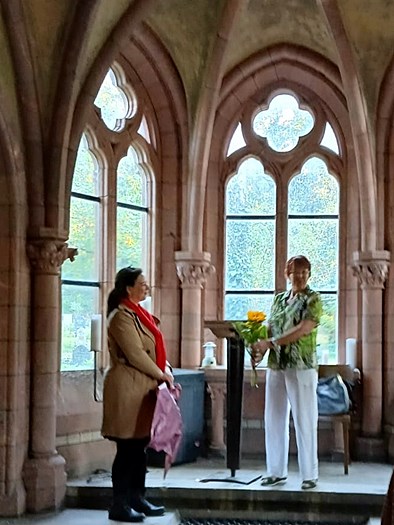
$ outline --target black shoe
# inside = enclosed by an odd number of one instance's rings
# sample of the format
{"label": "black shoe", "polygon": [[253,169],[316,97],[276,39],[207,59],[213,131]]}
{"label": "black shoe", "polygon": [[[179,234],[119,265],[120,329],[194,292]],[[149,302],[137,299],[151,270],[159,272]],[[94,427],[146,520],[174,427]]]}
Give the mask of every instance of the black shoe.
{"label": "black shoe", "polygon": [[165,506],[158,506],[154,505],[144,498],[140,497],[138,498],[132,498],[131,503],[132,508],[138,512],[140,512],[144,514],[148,517],[156,516],[160,516],[164,514],[165,510]]}
{"label": "black shoe", "polygon": [[145,514],[137,511],[127,505],[118,505],[114,504],[109,511],[109,516],[108,516],[110,520],[125,522],[132,523],[142,522],[145,518]]}
{"label": "black shoe", "polygon": [[272,476],[268,476],[263,478],[262,477],[261,484],[263,486],[275,486],[279,484],[283,484],[287,481],[287,477],[280,477]]}

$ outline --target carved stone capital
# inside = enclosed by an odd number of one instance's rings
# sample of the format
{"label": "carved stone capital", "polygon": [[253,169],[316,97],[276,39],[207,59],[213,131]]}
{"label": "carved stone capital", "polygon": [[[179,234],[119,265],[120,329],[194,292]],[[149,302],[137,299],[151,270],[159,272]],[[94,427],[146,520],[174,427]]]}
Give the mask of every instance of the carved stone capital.
{"label": "carved stone capital", "polygon": [[356,252],[354,255],[354,261],[352,266],[353,274],[357,277],[362,289],[383,289],[388,275],[390,265],[389,258],[390,254],[386,251],[378,251],[374,252]]}
{"label": "carved stone capital", "polygon": [[223,402],[225,398],[227,391],[226,384],[224,383],[208,383],[207,386],[207,392],[209,393],[210,397],[213,402],[217,401],[219,402]]}
{"label": "carved stone capital", "polygon": [[58,274],[61,266],[65,260],[69,259],[73,262],[78,252],[76,248],[70,248],[67,243],[55,240],[49,240],[39,240],[30,242],[27,247],[27,253],[32,267],[36,273],[47,274]]}
{"label": "carved stone capital", "polygon": [[210,262],[210,255],[206,252],[201,253],[187,252],[176,252],[175,256],[177,273],[178,277],[180,280],[183,288],[203,288],[205,285],[208,277],[215,272],[215,268]]}

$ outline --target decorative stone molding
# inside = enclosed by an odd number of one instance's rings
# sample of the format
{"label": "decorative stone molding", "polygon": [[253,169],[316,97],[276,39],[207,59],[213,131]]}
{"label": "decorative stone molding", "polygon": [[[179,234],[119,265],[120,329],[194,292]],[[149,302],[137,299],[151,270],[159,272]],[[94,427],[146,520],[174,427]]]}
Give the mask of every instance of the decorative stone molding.
{"label": "decorative stone molding", "polygon": [[390,252],[386,251],[375,251],[371,252],[354,252],[354,262],[352,266],[353,274],[358,278],[361,288],[372,288],[383,289],[388,275],[390,263],[389,261],[390,257]]}
{"label": "decorative stone molding", "polygon": [[226,450],[226,446],[224,442],[224,407],[227,390],[225,382],[221,383],[213,383],[209,382],[207,385],[207,390],[211,399],[211,422],[212,430],[210,446],[211,451],[222,451]]}
{"label": "decorative stone molding", "polygon": [[61,266],[65,260],[69,259],[73,262],[78,252],[77,248],[70,248],[67,243],[62,241],[50,240],[41,240],[37,241],[33,241],[27,245],[27,253],[32,267],[37,273],[50,274],[58,274]]}
{"label": "decorative stone molding", "polygon": [[224,402],[227,391],[226,384],[224,383],[208,383],[207,386],[207,391],[209,394],[212,401],[223,402]]}
{"label": "decorative stone molding", "polygon": [[178,278],[181,280],[182,287],[199,288],[203,288],[205,285],[208,277],[215,272],[215,268],[210,262],[210,254],[206,252],[199,253],[195,252],[175,252],[175,258]]}

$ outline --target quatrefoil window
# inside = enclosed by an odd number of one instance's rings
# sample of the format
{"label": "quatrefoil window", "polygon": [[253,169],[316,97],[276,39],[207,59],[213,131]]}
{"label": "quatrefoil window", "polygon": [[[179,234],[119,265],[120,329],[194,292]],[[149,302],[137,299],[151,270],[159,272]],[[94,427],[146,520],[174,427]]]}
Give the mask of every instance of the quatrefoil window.
{"label": "quatrefoil window", "polygon": [[120,132],[125,126],[126,120],[135,115],[137,107],[136,99],[134,94],[130,87],[128,86],[123,72],[119,66],[114,66],[114,69],[110,68],[102,84],[94,102],[101,112],[101,118],[109,130]]}
{"label": "quatrefoil window", "polygon": [[270,148],[277,152],[288,152],[294,149],[297,145],[300,138],[308,134],[312,129],[314,125],[314,120],[313,116],[309,111],[300,109],[298,102],[293,96],[286,94],[280,94],[273,98],[267,110],[260,111],[255,117],[253,121],[253,129],[256,134],[267,139],[268,144]]}

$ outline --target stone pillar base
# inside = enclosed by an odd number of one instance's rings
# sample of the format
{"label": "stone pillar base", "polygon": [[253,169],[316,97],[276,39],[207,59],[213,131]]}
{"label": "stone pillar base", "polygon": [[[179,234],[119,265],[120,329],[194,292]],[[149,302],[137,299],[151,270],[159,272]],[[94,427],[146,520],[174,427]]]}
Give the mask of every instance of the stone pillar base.
{"label": "stone pillar base", "polygon": [[226,447],[222,448],[223,447],[217,447],[210,445],[209,448],[209,456],[212,458],[218,458],[223,459],[221,458],[226,458]]}
{"label": "stone pillar base", "polygon": [[387,454],[385,444],[383,438],[367,437],[357,437],[355,441],[355,448],[354,453],[355,459],[365,461],[379,462],[383,462],[387,460]]}
{"label": "stone pillar base", "polygon": [[20,516],[25,513],[26,503],[26,492],[24,487],[22,481],[17,483],[17,484],[14,490],[9,494],[0,496],[0,516],[7,517],[16,517]]}
{"label": "stone pillar base", "polygon": [[35,513],[43,511],[52,511],[60,508],[64,500],[66,489],[66,484],[65,461],[63,457],[57,454],[48,458],[40,458],[28,459],[25,464],[23,476],[26,488],[27,495],[26,500],[26,508],[27,512]]}

